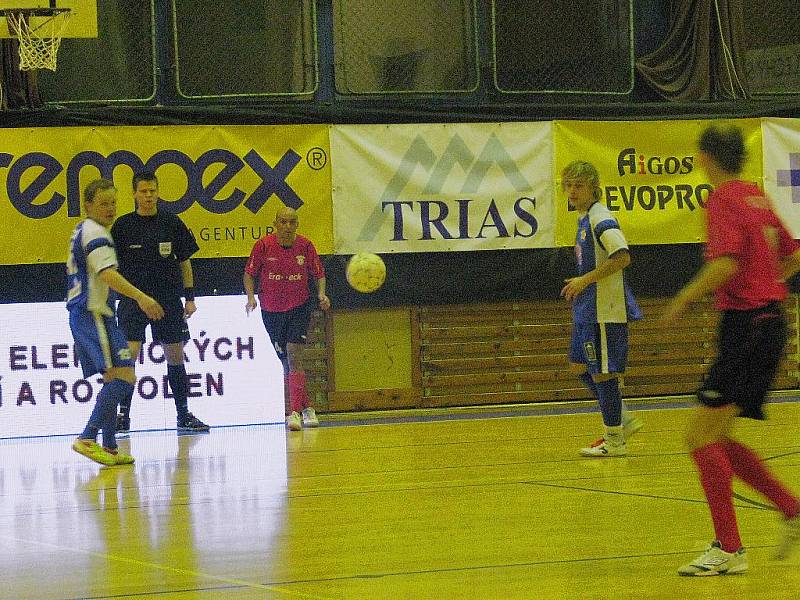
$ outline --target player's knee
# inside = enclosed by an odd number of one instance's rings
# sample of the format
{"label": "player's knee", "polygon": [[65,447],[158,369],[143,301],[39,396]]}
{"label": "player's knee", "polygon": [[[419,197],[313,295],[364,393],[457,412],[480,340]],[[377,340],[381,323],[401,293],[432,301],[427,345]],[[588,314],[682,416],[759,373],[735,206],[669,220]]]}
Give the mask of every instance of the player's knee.
{"label": "player's knee", "polygon": [[576,376],[580,376],[587,372],[586,364],[574,363],[570,362],[569,365],[569,371]]}
{"label": "player's knee", "polygon": [[290,354],[287,361],[288,369],[289,372],[299,371],[303,369],[303,365],[301,360],[297,357]]}
{"label": "player's knee", "polygon": [[595,383],[600,383],[614,379],[618,378],[618,374],[614,373],[599,373],[591,375]]}
{"label": "player's knee", "polygon": [[716,434],[706,429],[699,427],[697,423],[692,423],[685,433],[684,436],[684,442],[686,449],[690,452],[704,447],[717,441],[717,437]]}
{"label": "player's knee", "polygon": [[300,370],[302,369],[302,356],[303,344],[289,343],[287,345],[287,350],[286,354],[288,363],[291,371]]}
{"label": "player's knee", "polygon": [[177,343],[175,344],[168,344],[164,345],[168,365],[179,365],[184,363],[184,351],[182,343]]}
{"label": "player's knee", "polygon": [[701,438],[693,428],[691,428],[685,432],[684,437],[684,444],[687,450],[691,452],[701,447],[702,447]]}
{"label": "player's knee", "polygon": [[722,393],[714,389],[699,389],[696,394],[698,400],[701,405],[714,408],[723,405],[723,398]]}
{"label": "player's knee", "polygon": [[104,373],[104,383],[109,383],[114,380],[119,380],[124,381],[132,385],[134,385],[137,379],[135,372],[133,367],[118,367],[116,368],[110,369]]}

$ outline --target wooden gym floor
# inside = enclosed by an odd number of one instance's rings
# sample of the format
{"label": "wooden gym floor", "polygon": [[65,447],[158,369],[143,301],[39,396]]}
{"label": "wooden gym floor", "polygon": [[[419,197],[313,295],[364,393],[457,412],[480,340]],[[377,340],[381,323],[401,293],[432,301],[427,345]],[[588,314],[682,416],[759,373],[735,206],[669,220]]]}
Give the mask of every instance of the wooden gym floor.
{"label": "wooden gym floor", "polygon": [[[355,599],[495,598],[568,599],[634,598],[755,600],[800,598],[800,551],[786,564],[770,560],[778,535],[778,518],[752,491],[737,484],[737,507],[743,541],[749,550],[750,571],[744,575],[706,578],[678,578],[675,568],[695,557],[713,537],[708,512],[692,465],[681,445],[687,410],[650,405],[638,412],[646,427],[630,441],[630,456],[622,459],[584,459],[576,451],[600,431],[598,414],[508,413],[504,418],[467,412],[434,413],[425,419],[364,423],[330,422],[318,429],[287,434],[282,426],[219,428],[206,435],[176,436],[175,432],[135,433],[121,443],[138,458],[134,467],[102,468],[70,451],[68,437],[0,441],[0,597],[12,599],[141,598],[190,600],[218,598]],[[758,449],[783,479],[800,492],[800,402],[773,402],[768,422],[741,421],[738,436]]]}

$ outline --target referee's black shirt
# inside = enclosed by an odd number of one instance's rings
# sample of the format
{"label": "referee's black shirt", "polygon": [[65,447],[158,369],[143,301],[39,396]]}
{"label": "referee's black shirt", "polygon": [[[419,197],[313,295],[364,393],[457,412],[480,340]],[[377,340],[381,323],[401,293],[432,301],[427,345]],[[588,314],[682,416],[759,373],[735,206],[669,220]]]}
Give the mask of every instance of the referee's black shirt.
{"label": "referee's black shirt", "polygon": [[183,285],[180,264],[192,256],[199,248],[192,233],[177,216],[166,211],[158,210],[155,216],[142,216],[134,212],[124,215],[116,220],[111,230],[118,258],[120,273],[136,287],[158,300],[183,296]]}

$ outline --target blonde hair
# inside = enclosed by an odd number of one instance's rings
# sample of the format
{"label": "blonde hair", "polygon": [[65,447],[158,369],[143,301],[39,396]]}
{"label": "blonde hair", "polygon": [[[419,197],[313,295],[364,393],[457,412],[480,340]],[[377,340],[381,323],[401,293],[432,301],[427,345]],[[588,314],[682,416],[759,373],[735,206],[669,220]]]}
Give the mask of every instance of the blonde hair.
{"label": "blonde hair", "polygon": [[91,181],[84,189],[83,194],[83,203],[90,203],[94,201],[96,195],[100,192],[110,189],[116,190],[114,182],[109,179],[102,178]]}
{"label": "blonde hair", "polygon": [[578,179],[586,181],[592,189],[592,193],[595,200],[600,200],[602,193],[599,182],[599,173],[594,165],[586,161],[579,160],[575,160],[562,169],[561,176],[562,184],[562,188],[566,180]]}

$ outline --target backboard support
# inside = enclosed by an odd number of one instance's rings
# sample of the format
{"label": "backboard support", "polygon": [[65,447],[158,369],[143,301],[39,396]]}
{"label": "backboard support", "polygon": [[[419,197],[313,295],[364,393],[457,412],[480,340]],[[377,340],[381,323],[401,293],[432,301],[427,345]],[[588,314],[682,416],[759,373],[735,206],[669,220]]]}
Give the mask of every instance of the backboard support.
{"label": "backboard support", "polygon": [[[97,0],[0,0],[0,10],[19,9],[69,9],[70,15],[65,27],[61,34],[61,38],[98,38]],[[16,37],[9,32],[7,18],[0,12],[0,38],[9,38]],[[35,29],[37,25],[37,19],[43,23],[47,16],[31,16],[30,26]]]}

